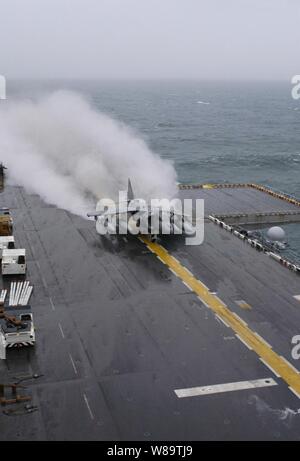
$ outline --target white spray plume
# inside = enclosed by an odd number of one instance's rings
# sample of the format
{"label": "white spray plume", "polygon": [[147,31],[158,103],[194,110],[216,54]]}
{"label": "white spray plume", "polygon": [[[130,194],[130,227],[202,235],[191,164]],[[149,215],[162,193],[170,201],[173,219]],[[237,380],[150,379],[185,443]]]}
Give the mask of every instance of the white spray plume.
{"label": "white spray plume", "polygon": [[162,159],[151,151],[143,140],[136,136],[133,131],[124,125],[95,110],[78,94],[66,91],[57,91],[36,101],[23,101],[7,102],[0,110],[0,159],[8,168],[8,177],[11,183],[23,186],[28,192],[39,194],[44,201],[83,216],[98,199],[106,197],[117,199],[119,190],[127,190],[127,178],[131,178],[136,197],[149,198],[170,198],[176,192],[176,173],[171,163]]}

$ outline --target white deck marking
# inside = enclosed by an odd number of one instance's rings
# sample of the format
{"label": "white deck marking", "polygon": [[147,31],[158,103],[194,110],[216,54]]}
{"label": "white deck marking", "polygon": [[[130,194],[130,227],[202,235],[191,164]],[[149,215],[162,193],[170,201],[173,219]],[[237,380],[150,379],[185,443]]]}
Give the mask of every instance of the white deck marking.
{"label": "white deck marking", "polygon": [[191,291],[193,291],[189,284],[184,281],[182,283]]}
{"label": "white deck marking", "polygon": [[192,277],[194,277],[194,275],[188,268],[184,266],[184,268],[188,274]]}
{"label": "white deck marking", "polygon": [[274,373],[275,376],[279,378],[280,376],[265,360],[260,357],[259,356],[260,361],[273,373]]}
{"label": "white deck marking", "polygon": [[87,398],[86,394],[83,394],[83,397],[85,402],[90,415],[91,419],[94,420],[94,416],[91,410],[88,399]]}
{"label": "white deck marking", "polygon": [[76,375],[78,374],[77,369],[75,363],[71,354],[69,352],[69,357],[75,373]]}
{"label": "white deck marking", "polygon": [[281,357],[283,361],[284,359],[285,363],[286,363],[293,369],[294,369],[295,372],[299,374],[300,373],[299,370],[286,359],[282,356]]}
{"label": "white deck marking", "polygon": [[208,288],[206,284],[201,281],[202,284],[208,292],[210,292],[210,288]]}
{"label": "white deck marking", "polygon": [[237,300],[235,301],[238,306],[242,309],[247,310],[252,310],[252,309],[251,305],[244,300]]}
{"label": "white deck marking", "polygon": [[237,314],[234,312],[233,311],[233,315],[245,326],[248,326],[246,322]]}
{"label": "white deck marking", "polygon": [[243,390],[259,388],[264,387],[276,386],[278,384],[271,378],[270,378],[256,380],[236,382],[230,383],[220,384],[208,386],[198,387],[182,389],[178,389],[174,391],[179,399],[180,398],[199,396],[213,394],[229,392]]}
{"label": "white deck marking", "polygon": [[64,332],[60,323],[58,323],[59,328],[63,339],[65,339],[65,337]]}
{"label": "white deck marking", "polygon": [[300,295],[294,295],[293,297],[298,301],[300,301]]}
{"label": "white deck marking", "polygon": [[202,304],[209,309],[210,309],[209,305],[199,296],[197,296],[198,299],[201,303]]}
{"label": "white deck marking", "polygon": [[166,264],[165,263],[159,256],[157,256],[157,260],[158,258],[162,264]]}
{"label": "white deck marking", "polygon": [[272,349],[272,346],[263,338],[256,332],[253,334],[257,335],[255,336],[261,340],[259,341],[261,341],[267,346],[271,349]]}
{"label": "white deck marking", "polygon": [[[280,357],[277,353],[257,337],[251,329],[238,315],[234,315],[230,308],[216,296],[211,294],[204,285],[201,280],[192,277],[187,273],[182,265],[162,246],[150,241],[145,237],[142,239],[148,248],[152,248],[154,252],[164,260],[168,267],[173,269],[178,275],[181,280],[187,282],[191,287],[197,296],[207,304],[210,310],[217,314],[225,320],[233,330],[237,334],[250,345],[254,352],[260,357],[274,370],[288,385],[300,395],[300,374],[298,373],[284,361]],[[210,317],[206,316],[206,320]]]}
{"label": "white deck marking", "polygon": [[298,399],[300,399],[300,395],[291,387],[289,386],[290,391],[292,391],[294,395],[298,397]]}
{"label": "white deck marking", "polygon": [[178,277],[178,275],[174,270],[170,268],[169,270],[174,274],[172,275],[176,275],[174,276]]}
{"label": "white deck marking", "polygon": [[245,342],[247,341],[244,341],[237,333],[235,336],[250,350],[252,351],[253,349]]}
{"label": "white deck marking", "polygon": [[52,310],[55,311],[55,306],[51,297],[49,297],[50,302]]}
{"label": "white deck marking", "polygon": [[47,283],[42,275],[41,280],[42,278],[42,282],[44,286],[44,288],[48,289],[46,288],[48,288]]}
{"label": "white deck marking", "polygon": [[229,326],[226,322],[226,321],[221,318],[217,313],[215,316],[217,319],[218,320],[222,322],[228,329],[229,327]]}

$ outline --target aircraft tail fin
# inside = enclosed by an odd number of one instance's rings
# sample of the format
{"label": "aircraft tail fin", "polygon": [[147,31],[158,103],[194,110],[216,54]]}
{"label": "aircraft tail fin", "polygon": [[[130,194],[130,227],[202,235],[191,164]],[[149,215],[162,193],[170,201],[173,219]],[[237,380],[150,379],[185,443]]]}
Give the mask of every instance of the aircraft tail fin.
{"label": "aircraft tail fin", "polygon": [[128,179],[128,186],[127,195],[128,201],[130,201],[134,199],[133,189],[132,188],[131,181],[132,180]]}

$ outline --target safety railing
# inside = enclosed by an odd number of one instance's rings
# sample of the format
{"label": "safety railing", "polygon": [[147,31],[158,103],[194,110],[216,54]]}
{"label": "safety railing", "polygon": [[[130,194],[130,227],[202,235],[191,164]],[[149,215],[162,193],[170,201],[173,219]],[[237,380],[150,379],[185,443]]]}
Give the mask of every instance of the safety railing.
{"label": "safety railing", "polygon": [[300,274],[300,266],[296,264],[291,262],[288,260],[283,258],[279,255],[271,251],[259,242],[256,240],[248,238],[248,236],[240,232],[233,227],[220,220],[220,219],[210,214],[209,219],[220,227],[231,233],[237,237],[253,247],[258,251],[261,251],[265,253],[285,267],[299,274]]}
{"label": "safety railing", "polygon": [[268,194],[272,196],[288,202],[300,207],[300,201],[294,197],[288,194],[282,192],[276,191],[266,186],[261,185],[253,183],[227,183],[215,184],[179,184],[178,187],[181,190],[205,189],[214,189],[235,188],[233,189],[242,188],[252,188]]}

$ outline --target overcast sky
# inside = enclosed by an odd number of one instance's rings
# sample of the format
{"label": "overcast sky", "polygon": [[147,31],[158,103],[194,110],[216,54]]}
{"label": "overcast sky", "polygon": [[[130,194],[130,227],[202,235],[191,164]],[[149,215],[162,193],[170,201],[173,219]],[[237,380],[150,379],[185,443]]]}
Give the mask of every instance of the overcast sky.
{"label": "overcast sky", "polygon": [[8,78],[38,78],[42,77],[53,78],[67,77],[74,78],[189,78],[212,79],[290,79],[295,74],[300,74],[300,0],[0,0],[0,73]]}

